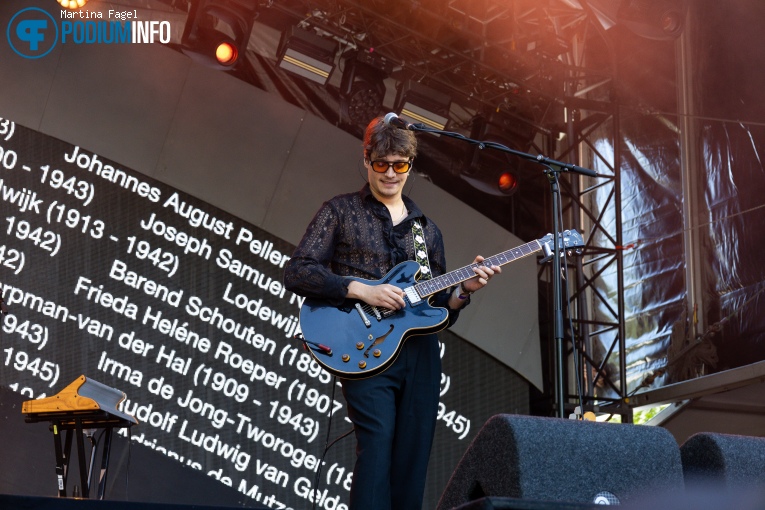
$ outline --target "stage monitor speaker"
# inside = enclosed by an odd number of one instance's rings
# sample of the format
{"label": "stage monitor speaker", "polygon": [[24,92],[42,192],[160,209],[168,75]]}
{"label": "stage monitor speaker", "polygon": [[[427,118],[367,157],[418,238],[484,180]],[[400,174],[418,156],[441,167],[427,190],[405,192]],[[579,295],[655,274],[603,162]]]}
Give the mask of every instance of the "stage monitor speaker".
{"label": "stage monitor speaker", "polygon": [[627,502],[653,491],[684,490],[684,482],[679,447],[673,436],[667,430],[655,427],[497,414],[487,421],[468,448],[449,481],[436,510],[448,510],[483,497],[509,497],[521,499],[585,503],[616,504]]}
{"label": "stage monitor speaker", "polygon": [[744,488],[762,486],[765,482],[765,438],[715,433],[697,433],[686,440],[680,448],[683,467],[686,480],[689,484],[705,484],[712,482],[730,488]]}

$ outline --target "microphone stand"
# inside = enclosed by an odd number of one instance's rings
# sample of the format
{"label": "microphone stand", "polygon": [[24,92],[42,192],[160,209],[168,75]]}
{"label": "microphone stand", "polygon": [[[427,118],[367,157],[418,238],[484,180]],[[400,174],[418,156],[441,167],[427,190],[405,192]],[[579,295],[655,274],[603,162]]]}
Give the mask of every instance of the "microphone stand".
{"label": "microphone stand", "polygon": [[[552,196],[552,218],[554,237],[552,258],[553,304],[553,322],[556,357],[556,385],[557,413],[560,418],[565,418],[564,350],[562,277],[561,266],[560,227],[559,223],[560,203],[559,174],[563,172],[572,172],[591,177],[598,177],[597,171],[577,166],[573,164],[557,161],[541,155],[535,155],[512,149],[495,142],[474,140],[459,133],[435,129],[421,124],[411,124],[396,117],[397,127],[412,131],[436,134],[452,138],[456,138],[477,146],[481,149],[490,148],[514,155],[526,160],[536,162],[545,168],[544,172],[549,182]],[[579,395],[579,408],[583,414],[584,409],[581,395]],[[572,337],[572,342],[576,351],[576,342]]]}
{"label": "microphone stand", "polygon": [[0,298],[0,326],[4,325],[5,318],[8,314],[8,310],[5,301],[5,291],[1,289]]}

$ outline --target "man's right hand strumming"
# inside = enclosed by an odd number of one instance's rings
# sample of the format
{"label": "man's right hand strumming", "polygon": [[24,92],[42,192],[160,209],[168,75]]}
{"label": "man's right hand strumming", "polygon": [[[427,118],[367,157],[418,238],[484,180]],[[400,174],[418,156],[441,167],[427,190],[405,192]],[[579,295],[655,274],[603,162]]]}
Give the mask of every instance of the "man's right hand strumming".
{"label": "man's right hand strumming", "polygon": [[401,289],[393,285],[387,284],[369,285],[356,281],[352,281],[348,286],[348,292],[347,297],[353,299],[358,299],[370,305],[380,307],[397,310],[403,308],[406,304],[403,297],[404,293]]}

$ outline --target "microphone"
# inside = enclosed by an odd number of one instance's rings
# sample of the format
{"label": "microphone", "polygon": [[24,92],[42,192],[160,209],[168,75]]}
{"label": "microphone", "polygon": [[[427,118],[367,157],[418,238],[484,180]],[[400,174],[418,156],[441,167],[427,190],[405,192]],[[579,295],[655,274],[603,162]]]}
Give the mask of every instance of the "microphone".
{"label": "microphone", "polygon": [[414,125],[408,122],[401,118],[394,112],[390,112],[384,116],[384,124],[387,126],[392,126],[400,129],[409,130],[414,130]]}

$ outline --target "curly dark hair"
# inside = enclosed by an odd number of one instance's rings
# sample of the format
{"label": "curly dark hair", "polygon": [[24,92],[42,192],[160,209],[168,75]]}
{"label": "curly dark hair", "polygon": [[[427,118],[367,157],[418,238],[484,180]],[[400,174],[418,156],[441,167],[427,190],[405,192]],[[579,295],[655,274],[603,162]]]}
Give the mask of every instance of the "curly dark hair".
{"label": "curly dark hair", "polygon": [[417,152],[417,139],[412,131],[404,130],[391,126],[385,126],[383,115],[372,120],[366,128],[363,142],[364,156],[366,159],[370,159],[374,156],[384,156],[390,154],[396,154],[411,159],[415,157]]}

